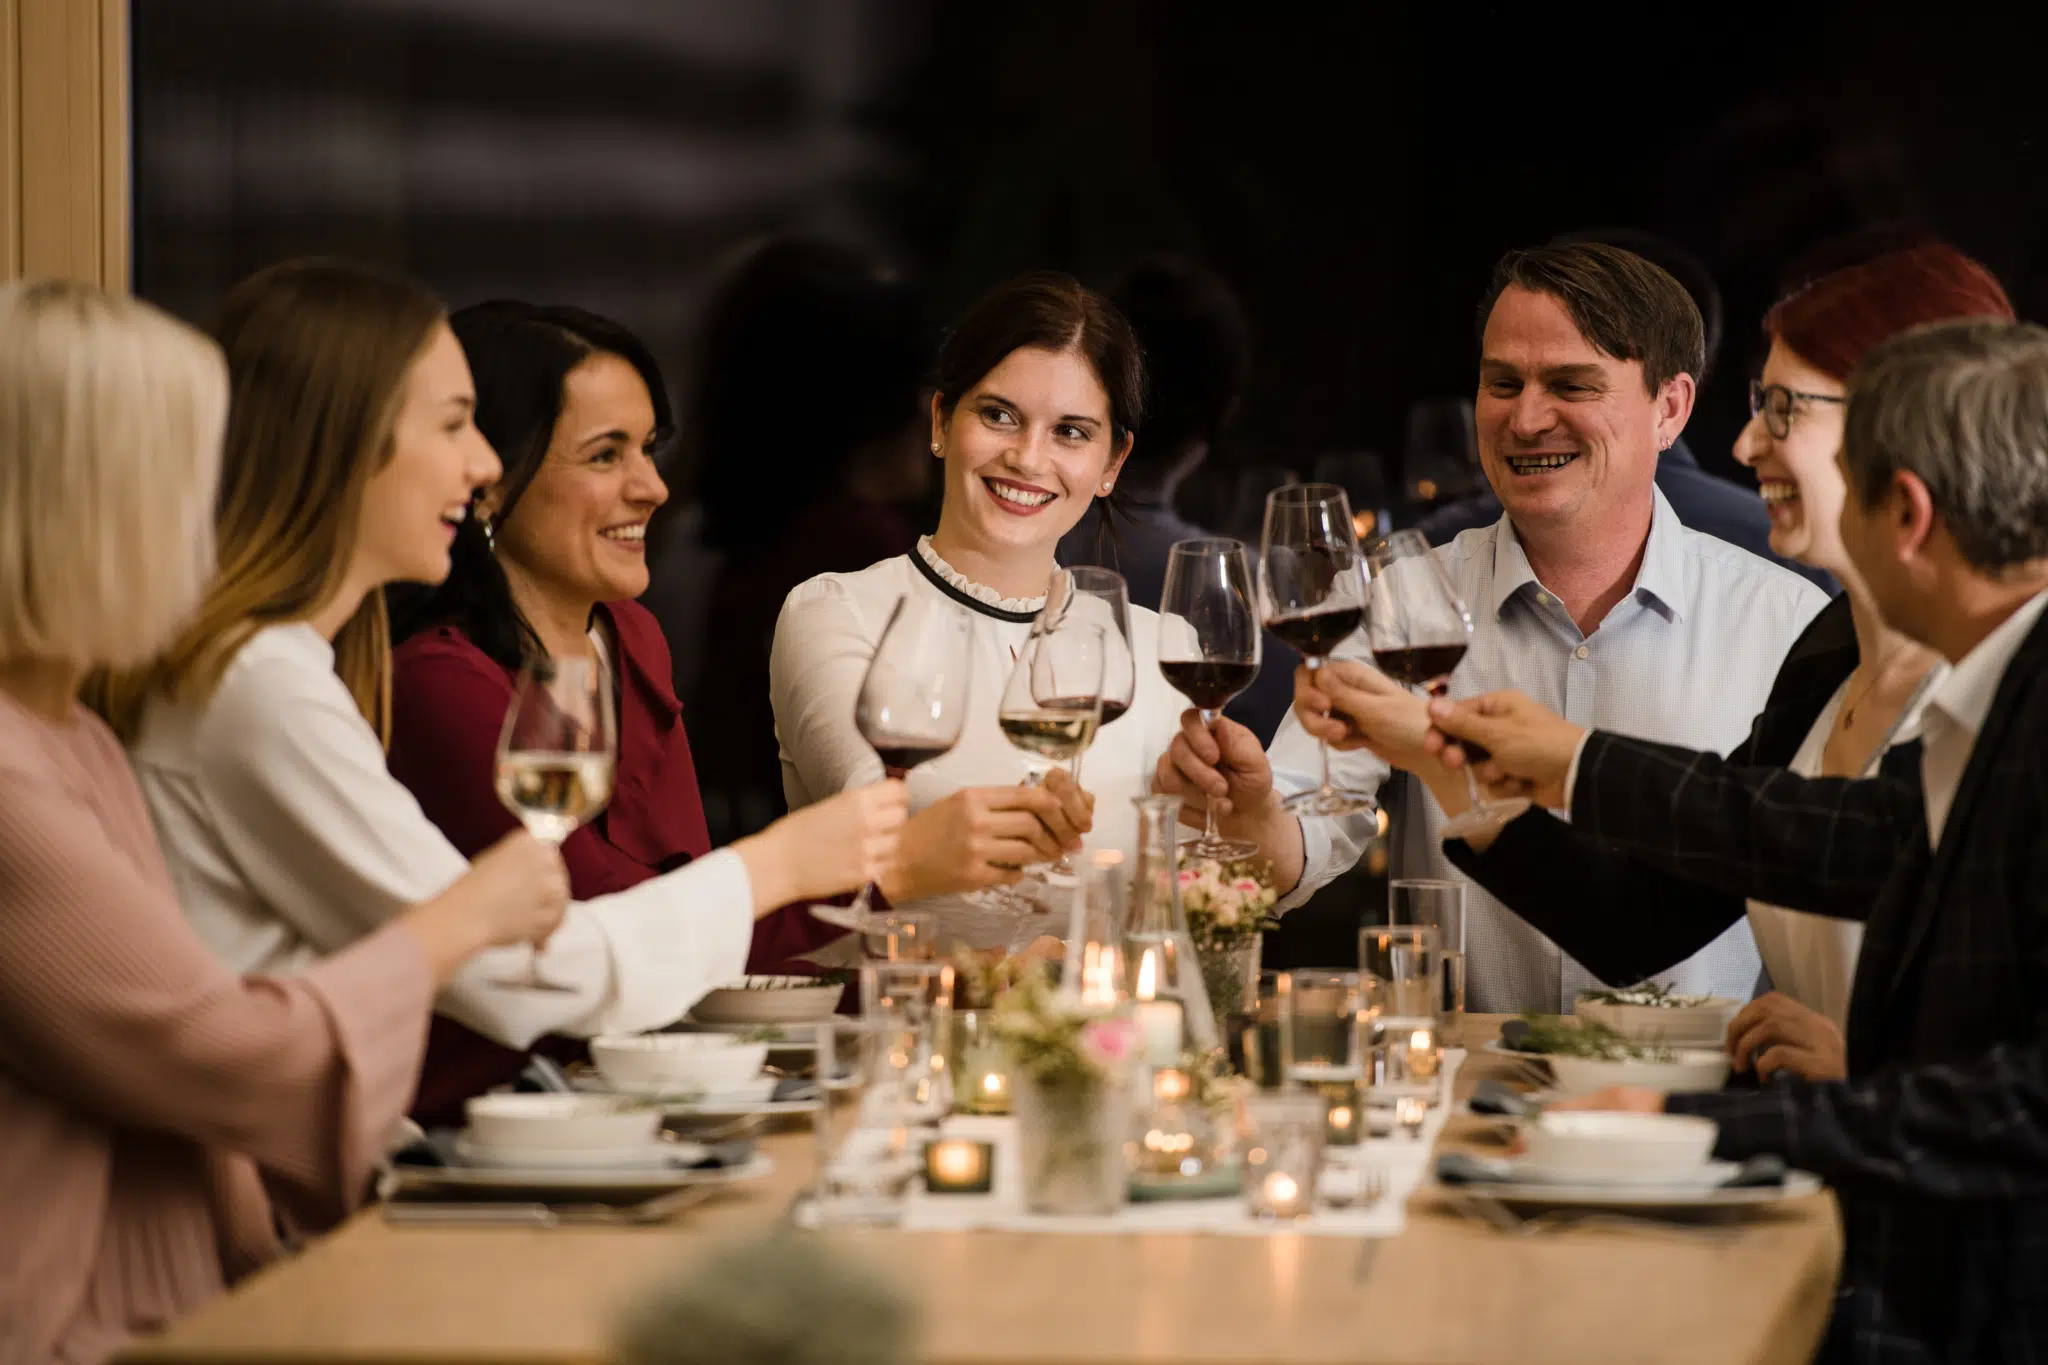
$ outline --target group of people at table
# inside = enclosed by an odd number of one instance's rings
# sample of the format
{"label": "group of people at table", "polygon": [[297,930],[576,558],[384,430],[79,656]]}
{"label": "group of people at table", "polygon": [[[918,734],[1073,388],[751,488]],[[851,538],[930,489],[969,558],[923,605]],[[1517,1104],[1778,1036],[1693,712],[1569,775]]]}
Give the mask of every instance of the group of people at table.
{"label": "group of people at table", "polygon": [[[1668,274],[1618,247],[1570,242],[1509,253],[1483,306],[1476,412],[1483,462],[1506,515],[1434,550],[1476,619],[1449,701],[1426,702],[1370,669],[1353,644],[1296,685],[1296,707],[1269,749],[1228,719],[1205,727],[1157,670],[1155,613],[1131,607],[1136,696],[1088,753],[1086,791],[1057,773],[1035,784],[993,723],[1003,681],[1053,583],[1056,548],[1142,440],[1142,349],[1114,307],[1067,276],[1027,275],[983,296],[945,336],[931,376],[930,449],[945,471],[940,523],[910,554],[799,586],[777,624],[769,679],[790,816],[724,849],[710,849],[664,639],[638,598],[672,411],[655,361],[629,331],[577,308],[498,301],[453,313],[411,281],[337,261],[289,261],[237,285],[205,336],[139,302],[52,280],[0,287],[0,1227],[0,1360],[95,1360],[185,1312],[357,1205],[400,1117],[434,1121],[517,1074],[530,1050],[669,1025],[724,980],[798,965],[839,935],[807,906],[873,881],[891,905],[956,910],[1064,851],[1132,843],[1131,797],[1161,789],[1261,846],[1292,908],[1353,864],[1377,830],[1372,815],[1296,818],[1281,801],[1320,782],[1319,743],[1335,745],[1345,786],[1405,784],[1398,868],[1469,877],[1469,1004],[1480,1011],[1567,1008],[1581,986],[1645,979],[1749,998],[1730,1045],[1760,1085],[1708,1096],[1602,1093],[1585,1103],[1712,1115],[1725,1157],[1775,1150],[1839,1189],[1849,1248],[1828,1351],[1848,1360],[2022,1359],[2048,1349],[2048,1071],[2042,1028],[2048,691],[2048,333],[2020,323],[1989,272],[1938,242],[1884,252],[1812,280],[1768,314],[1769,352],[1736,455],[1759,475],[1776,551],[1840,579],[1841,596],[1681,524],[1652,482],[1658,455],[1684,428],[1703,369],[1699,311]],[[521,666],[542,657],[591,659],[614,693],[619,757],[610,807],[555,849],[520,831],[493,791],[494,746]],[[968,735],[897,781],[855,729],[855,694],[893,606],[907,594],[937,595],[972,615]],[[1535,796],[1529,813],[1446,843],[1441,824],[1468,806],[1465,740],[1487,786]],[[802,375],[759,421],[801,422]],[[555,990],[519,986],[531,951]]]}

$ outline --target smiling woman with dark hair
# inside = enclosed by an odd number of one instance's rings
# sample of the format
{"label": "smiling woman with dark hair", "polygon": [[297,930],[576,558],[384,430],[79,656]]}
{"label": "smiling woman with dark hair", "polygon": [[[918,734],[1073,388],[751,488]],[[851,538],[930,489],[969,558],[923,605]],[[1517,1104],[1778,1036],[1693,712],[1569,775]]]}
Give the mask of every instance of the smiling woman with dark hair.
{"label": "smiling woman with dark hair", "polygon": [[[494,793],[495,746],[521,664],[541,658],[589,658],[607,677],[618,715],[616,779],[609,806],[561,845],[575,896],[586,899],[632,888],[711,853],[688,736],[672,686],[668,646],[653,616],[633,599],[647,588],[644,530],[669,493],[656,465],[673,425],[659,370],[644,346],[620,325],[579,309],[500,301],[467,308],[450,318],[476,378],[476,426],[502,455],[504,473],[477,499],[476,514],[456,530],[452,572],[442,584],[396,601],[390,768],[452,844],[466,852],[487,845],[516,823]],[[435,1020],[416,1111],[426,1119],[452,1116],[463,1099],[517,1075],[524,1056],[447,1019]],[[734,844],[793,869],[859,846],[864,820],[806,815]],[[757,918],[748,961],[767,971],[837,935],[797,909]],[[809,899],[842,887],[805,883],[786,899]],[[709,897],[681,913],[714,913]]]}

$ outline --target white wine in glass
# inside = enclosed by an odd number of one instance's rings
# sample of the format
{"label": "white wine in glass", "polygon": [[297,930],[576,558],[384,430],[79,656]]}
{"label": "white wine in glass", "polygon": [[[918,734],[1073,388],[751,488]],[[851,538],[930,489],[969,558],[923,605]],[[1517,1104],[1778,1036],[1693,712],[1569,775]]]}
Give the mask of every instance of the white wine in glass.
{"label": "white wine in glass", "polygon": [[[538,840],[558,845],[605,808],[613,791],[616,743],[610,695],[595,660],[543,658],[524,665],[501,732],[495,766],[495,788],[500,800]],[[496,984],[522,989],[573,990],[540,976],[537,946],[526,977]]]}
{"label": "white wine in glass", "polygon": [[[1040,781],[1053,765],[1070,764],[1070,776],[1099,729],[1105,704],[1104,682],[1108,669],[1110,635],[1103,626],[1076,614],[1066,613],[1033,631],[1019,654],[998,706],[998,725],[1011,744],[1046,766],[1033,765],[1033,781]],[[1065,854],[1048,868],[1051,875],[1072,876],[1072,863]]]}

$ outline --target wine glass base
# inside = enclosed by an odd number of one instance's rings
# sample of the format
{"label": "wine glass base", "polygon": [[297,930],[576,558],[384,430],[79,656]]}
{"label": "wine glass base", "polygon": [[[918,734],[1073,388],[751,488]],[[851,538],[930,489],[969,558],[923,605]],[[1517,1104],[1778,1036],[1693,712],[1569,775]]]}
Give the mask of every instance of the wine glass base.
{"label": "wine glass base", "polygon": [[1532,804],[1527,798],[1516,798],[1487,802],[1463,812],[1447,821],[1441,835],[1447,838],[1468,838],[1474,835],[1493,833],[1502,825],[1526,812]]}
{"label": "wine glass base", "polygon": [[1372,794],[1358,790],[1332,787],[1301,792],[1287,798],[1283,803],[1285,809],[1298,816],[1336,817],[1377,811],[1378,803]]}
{"label": "wine glass base", "polygon": [[1179,854],[1221,860],[1228,860],[1256,856],[1261,850],[1261,846],[1253,841],[1218,837],[1212,839],[1196,831],[1177,845]]}

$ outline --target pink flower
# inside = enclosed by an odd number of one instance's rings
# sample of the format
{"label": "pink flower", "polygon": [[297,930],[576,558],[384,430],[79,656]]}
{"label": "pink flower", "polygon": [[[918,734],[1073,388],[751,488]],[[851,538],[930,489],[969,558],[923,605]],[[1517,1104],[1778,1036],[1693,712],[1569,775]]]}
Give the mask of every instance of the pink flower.
{"label": "pink flower", "polygon": [[1097,1065],[1113,1066],[1124,1062],[1131,1054],[1136,1037],[1136,1026],[1131,1020],[1111,1018],[1092,1021],[1083,1027],[1081,1040],[1084,1050]]}
{"label": "pink flower", "polygon": [[1256,894],[1260,889],[1259,885],[1256,880],[1247,877],[1237,879],[1232,885],[1237,892],[1247,896]]}
{"label": "pink flower", "polygon": [[1184,888],[1193,884],[1199,880],[1200,874],[1195,868],[1183,868],[1178,873],[1178,884]]}

